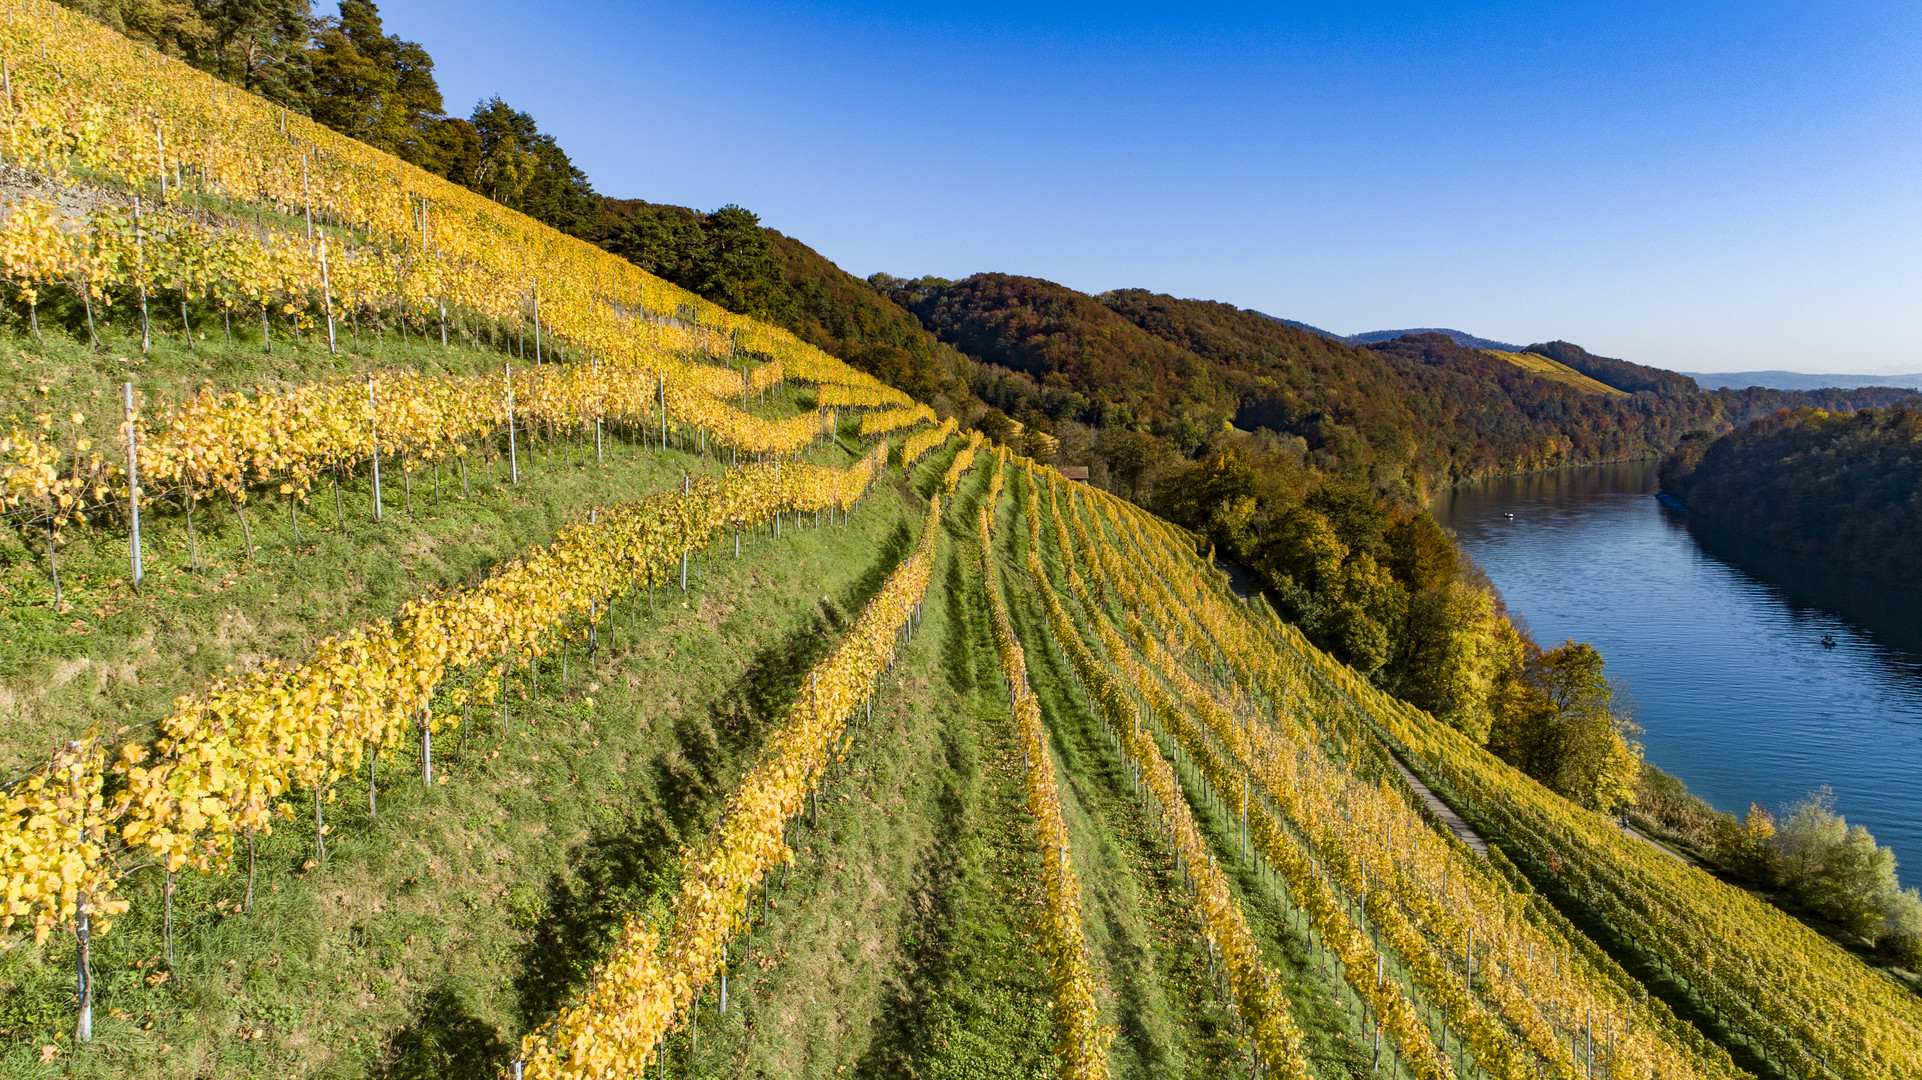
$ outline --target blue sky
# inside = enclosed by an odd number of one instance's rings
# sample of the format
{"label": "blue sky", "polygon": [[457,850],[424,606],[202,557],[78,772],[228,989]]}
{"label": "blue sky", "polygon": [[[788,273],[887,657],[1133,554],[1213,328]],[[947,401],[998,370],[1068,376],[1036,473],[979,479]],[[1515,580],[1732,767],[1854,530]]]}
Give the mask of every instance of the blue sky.
{"label": "blue sky", "polygon": [[507,3],[502,0],[391,0],[380,8],[390,30],[429,48],[451,113],[497,93],[552,132],[603,193],[708,208],[738,202],[853,272],[956,277],[989,270],[1040,276],[1091,292],[1128,286],[1224,301],[1344,332],[1439,324],[1518,343],[1565,337],[1600,353],[1686,370],[1922,371],[1922,5],[1911,3],[1143,6],[1100,4]]}

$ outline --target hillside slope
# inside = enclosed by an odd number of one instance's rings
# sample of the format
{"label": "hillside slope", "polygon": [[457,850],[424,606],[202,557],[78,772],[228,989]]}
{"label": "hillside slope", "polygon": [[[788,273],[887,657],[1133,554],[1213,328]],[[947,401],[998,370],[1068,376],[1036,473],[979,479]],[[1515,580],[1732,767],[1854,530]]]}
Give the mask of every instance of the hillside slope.
{"label": "hillside slope", "polygon": [[1540,354],[1615,388],[1631,393],[1646,390],[1667,394],[1687,394],[1699,389],[1689,377],[1673,372],[1592,354],[1578,345],[1563,341],[1528,346],[1527,352]]}
{"label": "hillside slope", "polygon": [[1759,544],[1820,562],[1831,569],[1912,589],[1922,589],[1922,415],[1911,409],[1867,410],[1845,415],[1807,408],[1783,411],[1713,439],[1689,439],[1664,461],[1661,472],[1662,489],[1687,504],[1692,524],[1716,538]]}
{"label": "hillside slope", "polygon": [[1533,372],[1552,381],[1562,382],[1588,392],[1606,395],[1626,395],[1627,391],[1600,382],[1540,353],[1497,350],[1486,350],[1492,355],[1525,370]]}
{"label": "hillside slope", "polygon": [[[0,1071],[10,1077],[959,1077],[1572,1077],[1922,1076],[1922,1006],[1852,957],[1519,774],[1437,718],[1392,698],[1225,582],[1199,539],[1131,503],[989,444],[816,348],[400,163],[268,108],[41,3],[0,0],[13,110],[0,113],[13,160],[108,192],[79,230],[36,195],[6,200],[0,244],[17,283],[0,336],[17,413],[0,453],[6,493],[0,759],[21,767],[0,789]],[[1189,400],[1268,372],[1241,354],[1248,342],[1178,308],[1158,334],[1094,298],[1063,295],[1024,311],[955,310],[1069,406],[1068,371],[1098,373],[1119,353],[1188,377]],[[1446,593],[1460,583],[1441,533],[1358,492],[1322,484],[1265,536],[1275,561],[1378,599]],[[1571,406],[1577,393],[1441,339],[1325,357],[1463,379],[1486,368]],[[1233,431],[1208,449],[1205,505],[1254,506]],[[1488,842],[1465,846],[1398,765],[1421,774]],[[183,167],[150,176],[139,153],[155,115]],[[312,238],[285,211],[313,191]]]}
{"label": "hillside slope", "polygon": [[[971,382],[984,401],[1029,426],[1049,430],[1076,423],[1094,432],[1071,431],[1066,446],[1100,478],[1113,477],[1121,490],[1146,498],[1169,468],[1168,452],[1191,458],[1213,450],[1230,427],[1300,439],[1309,469],[1414,504],[1444,483],[1524,469],[1659,455],[1690,429],[1727,427],[1789,404],[1868,404],[1901,399],[1901,391],[1837,393],[1816,400],[1756,391],[1699,394],[1684,377],[1596,357],[1562,342],[1530,349],[1630,395],[1609,401],[1540,379],[1436,333],[1357,348],[1234,306],[1123,289],[1093,297],[1037,279],[987,273],[959,281],[876,279],[932,333],[988,365]],[[1159,437],[1162,452],[1110,438],[1099,435],[1120,428]]]}

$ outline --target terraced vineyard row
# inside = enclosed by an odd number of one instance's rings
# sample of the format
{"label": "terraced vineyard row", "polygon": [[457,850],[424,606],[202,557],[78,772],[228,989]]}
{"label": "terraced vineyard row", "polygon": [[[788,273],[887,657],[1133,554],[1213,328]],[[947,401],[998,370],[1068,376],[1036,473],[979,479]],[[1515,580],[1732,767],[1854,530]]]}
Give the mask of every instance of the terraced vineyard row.
{"label": "terraced vineyard row", "polygon": [[806,690],[757,764],[742,781],[708,839],[682,858],[680,889],[660,928],[639,917],[630,919],[615,950],[597,967],[588,992],[522,1041],[514,1074],[545,1080],[574,1080],[646,1073],[668,1031],[698,998],[723,963],[728,939],[745,919],[751,890],[775,867],[794,858],[785,838],[788,822],[801,814],[829,765],[844,755],[847,723],[908,634],[928,584],[939,527],[940,501],[931,500],[916,550],[899,566],[830,656],[809,673]]}
{"label": "terraced vineyard row", "polygon": [[633,504],[564,531],[555,543],[505,567],[473,589],[410,603],[397,615],[327,641],[304,664],[275,664],[182,702],[159,724],[158,739],[119,745],[105,732],[78,739],[0,800],[0,880],[5,881],[5,928],[25,919],[41,942],[54,928],[88,922],[101,933],[126,906],[116,893],[128,867],[152,857],[170,873],[187,866],[208,873],[228,865],[236,840],[272,829],[279,799],[290,791],[319,791],[358,766],[366,753],[390,755],[418,734],[426,770],[431,733],[460,719],[450,711],[491,703],[506,668],[541,655],[564,625],[606,619],[614,598],[669,581],[678,560],[684,580],[687,553],[719,533],[795,511],[847,510],[867,491],[887,458],[885,443],[845,473],[799,464],[757,466]]}
{"label": "terraced vineyard row", "polygon": [[[639,316],[674,317],[709,332],[712,350],[740,349],[782,361],[791,379],[865,384],[835,377],[846,365],[774,327],[727,311],[601,251],[360,143],[122,38],[83,16],[39,0],[9,0],[0,10],[0,49],[8,58],[12,97],[0,111],[0,137],[8,163],[58,178],[80,176],[158,195],[162,201],[212,200],[216,206],[263,206],[345,230],[398,268],[368,300],[400,311],[438,311],[444,305],[488,319],[519,320],[534,314],[575,349],[607,359],[630,359],[629,325]],[[114,270],[84,260],[53,279],[64,282],[76,273],[98,290],[124,285]],[[326,300],[322,278],[303,271],[285,299],[302,306]],[[288,257],[320,262],[303,235]]]}
{"label": "terraced vineyard row", "polygon": [[[374,375],[308,385],[283,393],[199,393],[143,431],[136,405],[106,446],[42,413],[39,424],[15,425],[0,443],[0,510],[13,515],[16,526],[61,526],[72,520],[125,523],[135,474],[142,508],[168,503],[186,510],[216,494],[242,505],[265,491],[306,501],[317,484],[376,461],[403,473],[448,462],[464,470],[478,448],[505,459],[503,465],[518,480],[520,454],[533,431],[565,432],[598,447],[617,424],[629,439],[667,442],[670,422],[697,445],[760,455],[792,452],[831,434],[830,411],[767,420],[729,406],[727,396],[779,382],[782,367],[769,363],[745,373],[675,360],[665,353],[649,364],[553,364],[478,376]],[[131,429],[134,472],[130,473],[126,453]]]}
{"label": "terraced vineyard row", "polygon": [[1096,997],[1102,989],[1090,970],[1082,925],[1081,886],[1075,871],[1062,818],[1055,768],[1041,712],[1030,682],[1024,647],[1014,633],[998,583],[998,568],[992,554],[991,524],[1005,466],[1003,460],[978,517],[977,540],[981,550],[981,571],[989,602],[995,640],[1024,756],[1024,781],[1036,844],[1041,852],[1048,917],[1046,929],[1055,994],[1054,1010],[1059,1036],[1055,1051],[1062,1078],[1089,1080],[1108,1077],[1107,1050],[1114,1033],[1102,1024]]}
{"label": "terraced vineyard row", "polygon": [[1094,653],[1050,584],[1040,557],[1031,549],[1028,562],[1029,577],[1044,604],[1055,647],[1065,653],[1083,689],[1108,724],[1110,738],[1129,764],[1131,779],[1167,839],[1181,855],[1185,880],[1195,896],[1213,955],[1218,953],[1239,1007],[1252,1032],[1257,1061],[1280,1076],[1309,1076],[1301,1052],[1301,1035],[1278,988],[1276,971],[1267,963],[1181,791],[1180,783],[1150,734],[1144,730],[1125,681],[1113,676],[1114,655],[1104,658]]}

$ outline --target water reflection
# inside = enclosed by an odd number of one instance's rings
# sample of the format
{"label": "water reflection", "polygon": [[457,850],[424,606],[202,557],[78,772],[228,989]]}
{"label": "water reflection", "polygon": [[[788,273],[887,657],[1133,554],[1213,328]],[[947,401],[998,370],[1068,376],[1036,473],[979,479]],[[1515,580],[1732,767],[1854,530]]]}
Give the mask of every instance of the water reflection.
{"label": "water reflection", "polygon": [[1569,638],[1592,641],[1605,653],[1610,675],[1625,679],[1640,706],[1648,757],[1723,810],[1742,810],[1752,799],[1774,807],[1825,783],[1835,787],[1841,812],[1896,849],[1911,882],[1922,881],[1922,630],[1922,601],[1823,573],[1823,568],[1721,542],[1704,544],[1683,516],[1656,503],[1654,463],[1628,463],[1491,481],[1449,492],[1433,508],[1545,645]]}

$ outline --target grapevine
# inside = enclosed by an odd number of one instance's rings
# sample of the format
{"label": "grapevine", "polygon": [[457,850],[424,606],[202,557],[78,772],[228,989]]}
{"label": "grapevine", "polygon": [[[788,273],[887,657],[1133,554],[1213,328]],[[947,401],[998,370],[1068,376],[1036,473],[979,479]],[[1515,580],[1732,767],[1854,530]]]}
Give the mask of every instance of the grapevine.
{"label": "grapevine", "polygon": [[892,659],[898,633],[920,602],[930,577],[940,500],[932,499],[917,549],[897,568],[834,652],[810,672],[807,693],[795,704],[761,760],[741,782],[712,833],[682,860],[682,886],[672,903],[664,933],[641,918],[630,918],[612,954],[596,968],[585,993],[521,1042],[520,1055],[529,1080],[570,1080],[645,1073],[653,1050],[723,964],[728,940],[746,915],[748,893],[774,867],[794,857],[784,838],[787,821],[800,813],[831,762],[838,759],[846,721]]}

